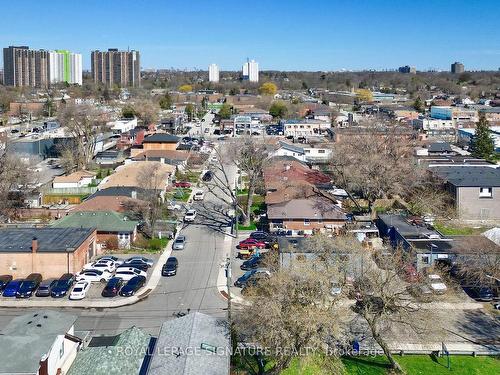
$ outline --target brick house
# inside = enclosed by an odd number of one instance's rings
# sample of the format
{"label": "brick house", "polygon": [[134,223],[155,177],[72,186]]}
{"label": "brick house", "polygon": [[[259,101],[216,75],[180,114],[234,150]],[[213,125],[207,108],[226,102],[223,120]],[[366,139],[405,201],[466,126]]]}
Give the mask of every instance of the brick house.
{"label": "brick house", "polygon": [[156,133],[145,138],[142,144],[145,151],[152,150],[176,150],[179,143],[179,138],[173,135],[165,133]]}
{"label": "brick house", "polygon": [[9,274],[15,277],[25,277],[31,273],[41,273],[44,278],[58,277],[67,272],[74,273],[79,272],[82,268],[97,252],[96,243],[97,234],[95,229],[89,228],[58,228],[47,227],[43,228],[0,228],[0,274]]}

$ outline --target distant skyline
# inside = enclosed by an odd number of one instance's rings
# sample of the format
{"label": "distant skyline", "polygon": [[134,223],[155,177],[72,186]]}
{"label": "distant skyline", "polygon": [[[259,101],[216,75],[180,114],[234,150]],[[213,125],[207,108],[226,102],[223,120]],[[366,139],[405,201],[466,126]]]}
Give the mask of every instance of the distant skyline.
{"label": "distant skyline", "polygon": [[140,51],[142,69],[208,69],[209,64],[215,63],[223,70],[240,70],[247,57],[258,61],[260,70],[304,70],[311,71],[393,69],[406,65],[416,66],[417,70],[449,70],[452,62],[461,61],[467,70],[497,70],[500,66],[500,35],[498,31],[500,8],[498,1],[442,0],[399,1],[379,0],[340,1],[330,0],[305,1],[293,0],[282,2],[254,0],[249,2],[203,1],[153,0],[147,1],[113,0],[103,1],[93,0],[74,2],[54,0],[48,2],[19,0],[15,2],[10,1],[0,28],[0,46],[27,45],[33,49],[63,49],[83,54],[83,68],[90,71],[90,51],[117,48],[123,50],[128,48]]}

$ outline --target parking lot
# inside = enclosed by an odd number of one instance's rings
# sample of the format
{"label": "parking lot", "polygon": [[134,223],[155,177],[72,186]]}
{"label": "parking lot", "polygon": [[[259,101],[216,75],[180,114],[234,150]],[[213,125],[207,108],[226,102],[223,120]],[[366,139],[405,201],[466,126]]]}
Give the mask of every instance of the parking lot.
{"label": "parking lot", "polygon": [[[106,284],[103,282],[92,282],[90,288],[87,292],[84,301],[105,301],[111,298],[118,299],[125,298],[118,295],[114,297],[102,297],[101,294]],[[65,297],[61,298],[45,297],[39,297],[33,294],[33,296],[27,299],[18,299],[14,297],[5,297],[0,294],[0,302],[5,301],[21,300],[24,301],[32,301],[35,306],[37,301],[45,301],[49,300],[56,301],[60,301],[64,305],[70,307],[72,303],[76,302],[69,299],[69,296],[73,287],[71,287]],[[146,283],[151,275],[152,271],[156,265],[160,254],[111,254],[121,259],[126,259],[135,256],[144,256],[154,261],[153,266],[148,269]],[[144,286],[136,292],[136,295],[140,295],[144,289]]]}

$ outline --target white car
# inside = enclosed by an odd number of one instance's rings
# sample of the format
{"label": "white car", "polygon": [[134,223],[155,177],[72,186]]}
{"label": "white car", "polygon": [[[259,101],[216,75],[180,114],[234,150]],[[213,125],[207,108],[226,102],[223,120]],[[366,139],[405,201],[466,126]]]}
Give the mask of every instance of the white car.
{"label": "white car", "polygon": [[76,280],[79,281],[86,281],[90,283],[93,282],[107,282],[113,276],[112,273],[106,271],[91,269],[87,270],[83,270],[79,273],[76,276]]}
{"label": "white car", "polygon": [[195,219],[197,214],[196,210],[192,209],[190,209],[185,213],[184,220],[186,222],[193,222]]}
{"label": "white car", "polygon": [[179,204],[173,201],[169,201],[167,204],[167,209],[170,210],[181,210],[182,206]]}
{"label": "white car", "polygon": [[97,270],[106,271],[110,273],[114,272],[116,269],[117,265],[114,261],[110,260],[105,260],[101,259],[96,262],[86,264],[83,268],[85,270],[93,270],[91,269]]}
{"label": "white car", "polygon": [[107,261],[112,261],[118,266],[122,264],[123,264],[124,260],[115,256],[107,255],[106,255],[97,259],[96,262]]}
{"label": "white car", "polygon": [[204,198],[205,192],[202,190],[197,190],[193,196],[193,200],[196,201],[202,201]]}
{"label": "white car", "polygon": [[70,294],[69,299],[74,300],[80,300],[84,298],[85,298],[86,294],[90,288],[90,282],[86,281],[79,281],[74,285],[73,289]]}
{"label": "white car", "polygon": [[147,277],[147,273],[136,268],[132,267],[119,267],[115,273],[115,277],[117,277],[121,278],[125,281],[127,281],[131,279],[136,276],[140,276]]}

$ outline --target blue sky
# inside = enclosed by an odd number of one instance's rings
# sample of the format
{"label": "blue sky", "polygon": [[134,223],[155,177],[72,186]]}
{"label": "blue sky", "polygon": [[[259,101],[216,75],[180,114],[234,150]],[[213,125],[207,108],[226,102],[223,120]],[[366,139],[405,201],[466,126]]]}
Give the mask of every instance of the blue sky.
{"label": "blue sky", "polygon": [[500,65],[500,2],[487,0],[354,0],[350,1],[320,0],[247,0],[243,1],[199,0],[141,0],[39,1],[7,0],[8,5],[0,24],[0,46],[23,44],[32,48],[67,49],[83,54],[84,68],[90,68],[90,50],[111,48],[134,49],[141,51],[141,64],[143,68],[206,68],[209,63],[215,62],[224,70],[238,70],[247,57],[257,59],[261,69],[295,70],[390,69],[407,64],[414,65],[419,69],[448,69],[453,61],[462,61],[468,69],[498,69]]}

